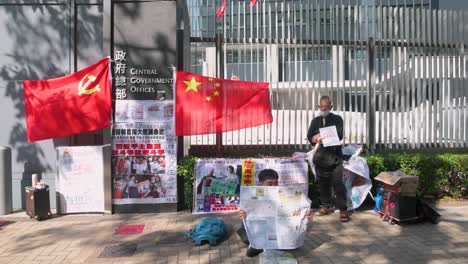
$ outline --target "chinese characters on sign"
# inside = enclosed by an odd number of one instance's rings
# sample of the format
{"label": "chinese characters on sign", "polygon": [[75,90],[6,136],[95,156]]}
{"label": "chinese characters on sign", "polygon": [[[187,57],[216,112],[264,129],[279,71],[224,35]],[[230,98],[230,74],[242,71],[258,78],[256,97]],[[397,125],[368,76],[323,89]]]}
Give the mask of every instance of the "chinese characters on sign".
{"label": "chinese characters on sign", "polygon": [[57,187],[57,191],[60,197],[60,204],[58,208],[60,213],[98,212],[104,212],[104,184],[103,149],[99,146],[81,146],[77,147],[57,147],[58,163],[58,172],[56,181]]}
{"label": "chinese characters on sign", "polygon": [[114,57],[115,65],[114,65],[116,96],[116,100],[155,100],[159,101],[172,100],[172,91],[173,79],[171,75],[161,72],[155,68],[139,68],[134,66],[131,60],[127,60],[127,52],[120,50],[116,50],[114,53]]}
{"label": "chinese characters on sign", "polygon": [[176,163],[176,137],[174,136],[172,127],[170,123],[116,123],[112,132],[114,136],[112,159],[113,191],[113,204],[157,203],[176,202],[177,198]]}
{"label": "chinese characters on sign", "polygon": [[114,57],[115,63],[115,74],[116,98],[117,100],[121,100],[126,99],[127,95],[126,94],[126,75],[125,77],[126,69],[126,52],[125,52],[121,50],[116,50],[115,53]]}
{"label": "chinese characters on sign", "polygon": [[172,76],[164,79],[157,68],[140,68],[124,50],[116,50],[114,54],[115,65],[114,69],[115,77],[115,121],[112,131],[113,145],[112,156],[113,204],[134,204],[173,203],[177,202],[176,157],[176,137],[174,131],[174,106],[171,90],[165,88],[172,86]]}
{"label": "chinese characters on sign", "polygon": [[248,159],[244,160],[236,159],[202,159],[198,160],[195,167],[194,200],[194,213],[198,214],[237,211],[241,200],[240,193],[241,186],[257,186],[261,185],[258,178],[258,174],[264,169],[273,169],[278,173],[279,177],[278,182],[280,186],[292,186],[306,194],[308,189],[307,164],[304,159],[279,159]]}
{"label": "chinese characters on sign", "polygon": [[244,222],[249,241],[252,247],[266,249],[294,249],[303,245],[308,221],[305,215],[310,208],[311,202],[306,195],[296,186],[277,186],[273,187],[267,186],[242,186],[240,194],[241,196],[241,208],[248,214]]}

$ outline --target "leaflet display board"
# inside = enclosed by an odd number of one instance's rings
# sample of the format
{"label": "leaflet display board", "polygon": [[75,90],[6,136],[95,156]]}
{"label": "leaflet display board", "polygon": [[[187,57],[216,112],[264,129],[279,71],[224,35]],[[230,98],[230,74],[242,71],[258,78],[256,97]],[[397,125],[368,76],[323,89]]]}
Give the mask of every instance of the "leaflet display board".
{"label": "leaflet display board", "polygon": [[57,159],[58,174],[56,179],[57,189],[57,212],[61,214],[91,212],[110,212],[110,208],[106,206],[110,201],[106,196],[106,189],[110,188],[110,174],[106,173],[105,168],[104,161],[107,157],[106,152],[106,148],[110,150],[109,146],[79,146],[77,147],[59,147],[56,149],[58,158]]}
{"label": "leaflet display board", "polygon": [[172,122],[161,122],[159,123],[115,123],[113,129],[112,173],[113,185],[113,203],[118,205],[129,204],[177,203],[176,154],[176,138],[174,134]]}
{"label": "leaflet display board", "polygon": [[194,196],[193,214],[201,214],[238,211],[241,198],[240,195],[240,186],[262,186],[259,175],[262,170],[269,169],[274,170],[278,175],[277,182],[279,186],[296,186],[296,188],[306,194],[308,189],[307,163],[305,159],[285,158],[269,158],[265,159],[198,159],[195,169]]}

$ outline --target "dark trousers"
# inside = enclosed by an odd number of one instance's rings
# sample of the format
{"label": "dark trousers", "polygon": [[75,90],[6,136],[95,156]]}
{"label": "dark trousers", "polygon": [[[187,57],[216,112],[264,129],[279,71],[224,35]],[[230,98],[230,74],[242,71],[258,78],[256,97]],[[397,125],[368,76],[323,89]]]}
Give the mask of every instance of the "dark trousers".
{"label": "dark trousers", "polygon": [[245,244],[249,245],[250,243],[248,239],[248,238],[245,228],[243,221],[242,224],[240,228],[239,228],[237,232],[241,239]]}
{"label": "dark trousers", "polygon": [[346,188],[343,182],[343,174],[342,172],[343,168],[341,164],[337,166],[329,169],[327,169],[316,167],[316,171],[320,186],[320,198],[321,206],[329,208],[332,207],[332,187],[335,195],[335,207],[341,211],[347,211],[346,198]]}

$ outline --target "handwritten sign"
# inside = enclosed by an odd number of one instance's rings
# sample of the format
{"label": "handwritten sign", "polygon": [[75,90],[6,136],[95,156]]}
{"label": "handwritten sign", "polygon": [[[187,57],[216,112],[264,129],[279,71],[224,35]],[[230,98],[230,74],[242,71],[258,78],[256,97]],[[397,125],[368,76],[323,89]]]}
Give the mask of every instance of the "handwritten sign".
{"label": "handwritten sign", "polygon": [[105,211],[104,204],[104,184],[103,151],[102,147],[96,146],[81,146],[77,147],[57,147],[58,163],[57,190],[60,196],[60,209],[59,213],[100,212]]}
{"label": "handwritten sign", "polygon": [[320,137],[322,138],[322,143],[324,147],[335,146],[341,145],[341,142],[338,136],[336,126],[330,126],[328,127],[321,128],[319,129],[320,133]]}

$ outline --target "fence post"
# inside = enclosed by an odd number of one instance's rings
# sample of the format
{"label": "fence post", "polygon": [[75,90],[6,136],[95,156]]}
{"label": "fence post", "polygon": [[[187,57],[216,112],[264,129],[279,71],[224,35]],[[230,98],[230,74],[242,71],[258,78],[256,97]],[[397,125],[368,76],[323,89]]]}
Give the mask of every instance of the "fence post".
{"label": "fence post", "polygon": [[[184,68],[184,54],[184,41],[184,25],[182,22],[179,26],[178,24],[177,33],[177,49],[176,47],[177,53],[177,69],[179,70],[183,70]],[[177,139],[177,160],[179,161],[183,159],[184,155],[184,137],[182,136],[178,136]],[[174,95],[173,93],[174,99],[176,95],[174,90]],[[173,82],[177,81],[174,78]]]}
{"label": "fence post", "polygon": [[[217,32],[215,37],[216,47],[216,77],[219,78],[224,78],[224,66],[223,45],[223,35],[222,30],[221,32]],[[222,153],[222,134],[217,132],[216,137],[216,155],[217,157],[221,157]]]}
{"label": "fence post", "polygon": [[374,90],[375,76],[374,62],[375,54],[375,42],[373,38],[369,38],[367,45],[367,84],[366,109],[367,115],[366,113],[367,129],[367,142],[366,142],[369,154],[375,152],[375,108],[376,110],[375,103],[376,103]]}

